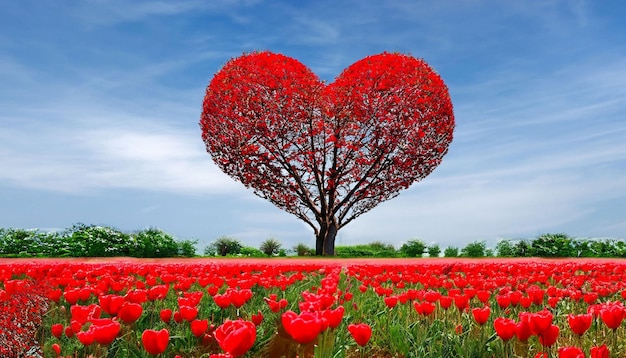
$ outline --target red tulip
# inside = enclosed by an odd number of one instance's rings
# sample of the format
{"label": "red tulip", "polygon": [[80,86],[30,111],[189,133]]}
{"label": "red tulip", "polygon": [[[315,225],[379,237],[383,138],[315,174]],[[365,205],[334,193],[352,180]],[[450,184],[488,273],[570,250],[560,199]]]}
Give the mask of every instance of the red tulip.
{"label": "red tulip", "polygon": [[496,301],[499,307],[503,309],[508,308],[508,307],[511,303],[511,298],[507,295],[500,295],[496,296]]}
{"label": "red tulip", "polygon": [[555,325],[551,325],[548,329],[538,335],[539,336],[539,340],[542,346],[547,347],[549,347],[553,345],[556,341],[559,335],[559,327]]}
{"label": "red tulip", "polygon": [[480,301],[484,304],[486,304],[489,300],[491,296],[491,292],[486,290],[479,290],[476,295]]}
{"label": "red tulip", "polygon": [[602,320],[610,329],[615,330],[620,326],[623,320],[625,311],[624,312],[624,307],[620,304],[610,303],[606,303],[608,304],[604,304],[600,310],[600,316]]}
{"label": "red tulip", "polygon": [[166,328],[159,331],[148,329],[142,333],[142,342],[143,346],[147,353],[154,355],[162,354],[167,348],[169,341],[169,332]]}
{"label": "red tulip", "polygon": [[551,327],[553,319],[552,313],[545,309],[539,312],[527,314],[529,324],[532,330],[533,334],[540,335]]}
{"label": "red tulip", "polygon": [[475,308],[471,311],[474,318],[479,325],[483,325],[488,321],[491,311],[490,307],[489,306],[485,306],[482,308]]}
{"label": "red tulip", "polygon": [[524,342],[528,341],[528,340],[533,334],[532,330],[529,323],[527,319],[522,319],[516,324],[515,333],[515,334],[518,340]]}
{"label": "red tulip", "polygon": [[103,295],[99,297],[99,302],[101,307],[108,315],[113,316],[117,315],[121,307],[126,301],[124,297],[117,295],[112,294],[108,295]]}
{"label": "red tulip", "polygon": [[448,296],[441,296],[439,299],[439,303],[442,308],[446,310],[452,305],[453,299],[452,297]]}
{"label": "red tulip", "polygon": [[502,317],[499,317],[494,320],[494,326],[496,333],[503,341],[507,341],[511,339],[515,336],[516,330],[516,324],[514,320]]}
{"label": "red tulip", "polygon": [[172,310],[170,309],[162,309],[159,314],[161,320],[165,323],[169,323],[172,317]]}
{"label": "red tulip", "polygon": [[568,314],[568,323],[572,331],[577,335],[582,336],[590,327],[592,323],[592,318],[593,320],[592,314],[580,314],[578,315]]}
{"label": "red tulip", "polygon": [[371,327],[367,324],[362,323],[360,324],[352,324],[348,325],[348,330],[359,346],[365,346],[369,341],[372,335],[372,331]]}
{"label": "red tulip", "polygon": [[51,327],[51,333],[54,337],[59,338],[62,336],[63,332],[64,329],[63,324],[53,324]]}
{"label": "red tulip", "polygon": [[88,330],[93,331],[94,339],[96,342],[102,345],[109,345],[114,341],[118,334],[120,330],[120,325],[117,321],[110,320],[110,323],[102,325],[98,325],[92,324]]}
{"label": "red tulip", "polygon": [[118,315],[119,319],[128,324],[133,323],[139,319],[142,314],[143,310],[141,305],[137,303],[125,302],[119,310]]}
{"label": "red tulip", "polygon": [[91,329],[87,331],[82,331],[76,332],[76,336],[79,341],[85,346],[89,346],[90,345],[94,342],[95,338],[94,333]]}
{"label": "red tulip", "polygon": [[454,296],[454,303],[458,310],[461,311],[462,311],[468,308],[469,298],[468,296],[464,295],[456,295],[458,296]]}
{"label": "red tulip", "polygon": [[561,358],[586,358],[584,353],[580,348],[572,346],[568,347],[563,347],[559,348],[558,353],[558,357]]}
{"label": "red tulip", "polygon": [[222,350],[235,357],[242,356],[253,346],[256,339],[256,328],[253,322],[241,320],[241,319],[232,321],[228,319],[216,329],[214,336]]}
{"label": "red tulip", "polygon": [[262,322],[264,317],[262,313],[259,309],[257,314],[252,314],[251,317],[251,321],[256,325],[254,326],[259,326]]}
{"label": "red tulip", "polygon": [[337,328],[341,322],[343,318],[344,312],[345,310],[343,306],[338,306],[338,307],[332,310],[326,310],[322,311],[322,315],[324,319],[328,322],[328,327],[332,328],[333,329]]}
{"label": "red tulip", "polygon": [[322,330],[322,323],[316,313],[306,311],[301,313],[299,315],[292,311],[287,311],[281,315],[281,321],[286,333],[290,336],[297,342],[301,344],[308,344],[314,341]]}
{"label": "red tulip", "polygon": [[197,307],[183,306],[179,308],[179,310],[181,318],[185,320],[190,322],[194,320],[197,316],[198,315],[198,311]]}
{"label": "red tulip", "polygon": [[433,303],[427,301],[425,302],[415,302],[413,303],[414,307],[418,314],[420,314],[424,316],[427,316],[433,313],[436,307]]}
{"label": "red tulip", "polygon": [[[605,344],[601,345],[603,346],[595,346],[591,348],[590,353],[590,357],[588,358],[609,358],[610,354],[609,350]],[[622,292],[626,292],[626,291],[622,291]]]}
{"label": "red tulip", "polygon": [[398,297],[396,296],[388,296],[390,297],[385,297],[384,300],[385,305],[389,308],[392,308],[396,306],[398,301]]}
{"label": "red tulip", "polygon": [[231,305],[232,301],[231,295],[226,293],[227,294],[217,294],[213,296],[213,299],[217,306],[223,309],[227,308]]}
{"label": "red tulip", "polygon": [[54,351],[57,357],[60,356],[61,350],[61,348],[59,344],[57,343],[53,343],[51,347]]}
{"label": "red tulip", "polygon": [[190,328],[192,332],[192,334],[196,337],[201,337],[207,330],[209,326],[209,323],[207,319],[201,320],[196,319],[190,322]]}

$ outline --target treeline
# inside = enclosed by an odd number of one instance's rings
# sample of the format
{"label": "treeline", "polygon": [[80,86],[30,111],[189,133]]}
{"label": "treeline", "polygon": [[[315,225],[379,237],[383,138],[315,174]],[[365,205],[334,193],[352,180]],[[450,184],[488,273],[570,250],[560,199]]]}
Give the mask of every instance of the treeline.
{"label": "treeline", "polygon": [[[499,241],[494,248],[487,247],[485,241],[474,241],[461,248],[450,246],[443,251],[443,257],[534,257],[557,258],[565,257],[596,258],[626,258],[626,244],[623,240],[609,239],[574,238],[563,233],[556,234],[543,234],[533,239],[504,239]],[[427,252],[431,257],[438,256],[439,246],[435,244],[428,246],[420,240],[411,240],[404,244],[398,251],[399,255],[407,257],[421,257]]]}
{"label": "treeline", "polygon": [[[179,240],[158,228],[150,228],[130,233],[126,233],[111,227],[80,224],[76,224],[61,232],[49,232],[37,230],[15,229],[0,229],[0,257],[117,257],[121,256],[143,258],[192,257],[196,256],[197,240]],[[574,238],[560,232],[559,234],[544,234],[532,239],[502,239],[492,248],[487,247],[486,241],[473,241],[462,247],[449,246],[443,249],[437,243],[427,244],[419,239],[409,240],[397,249],[391,244],[379,241],[351,246],[335,246],[335,256],[343,258],[360,257],[382,257],[387,258],[402,257],[547,257],[626,258],[626,244],[623,240]],[[314,256],[316,250],[303,243],[299,243],[291,248],[284,248],[278,239],[269,238],[261,243],[259,248],[247,246],[237,239],[223,235],[204,248],[203,256],[258,257],[285,256],[289,255],[302,256]]]}
{"label": "treeline", "polygon": [[[487,247],[486,241],[473,241],[462,247],[450,246],[442,249],[437,243],[427,244],[419,239],[409,240],[397,249],[391,244],[379,241],[363,244],[348,246],[335,246],[335,256],[345,258],[358,257],[387,258],[442,257],[465,257],[469,258],[492,257],[551,257],[626,258],[626,244],[623,240],[609,239],[589,239],[573,238],[565,234],[558,234],[543,234],[534,239],[522,239],[518,240],[510,239],[500,240],[494,248]],[[280,255],[314,256],[315,250],[303,243],[298,244],[290,249],[283,249],[281,244],[275,239],[268,239],[262,243],[260,249],[246,246],[234,238],[225,236],[219,238],[207,246],[204,251],[204,256],[262,257]]]}
{"label": "treeline", "polygon": [[196,250],[197,240],[178,240],[172,236],[156,228],[150,228],[129,234],[113,228],[104,226],[87,225],[78,223],[62,232],[48,232],[37,230],[31,230],[10,228],[8,229],[0,228],[0,256],[5,257],[115,257],[122,256],[144,258],[186,257],[194,257]]}

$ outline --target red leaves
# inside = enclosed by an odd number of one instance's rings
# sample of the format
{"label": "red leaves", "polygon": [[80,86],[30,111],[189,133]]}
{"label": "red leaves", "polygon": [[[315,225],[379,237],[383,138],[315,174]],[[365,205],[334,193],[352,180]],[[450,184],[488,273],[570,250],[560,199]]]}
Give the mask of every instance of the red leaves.
{"label": "red leaves", "polygon": [[227,174],[254,189],[256,194],[314,226],[322,217],[335,216],[339,228],[383,201],[392,198],[401,190],[427,176],[439,163],[447,151],[454,127],[454,117],[448,91],[441,78],[423,61],[407,55],[384,53],[368,57],[353,64],[343,71],[332,84],[326,86],[306,66],[292,58],[268,52],[258,52],[244,55],[231,60],[213,77],[206,91],[200,123],[203,139],[216,164]]}

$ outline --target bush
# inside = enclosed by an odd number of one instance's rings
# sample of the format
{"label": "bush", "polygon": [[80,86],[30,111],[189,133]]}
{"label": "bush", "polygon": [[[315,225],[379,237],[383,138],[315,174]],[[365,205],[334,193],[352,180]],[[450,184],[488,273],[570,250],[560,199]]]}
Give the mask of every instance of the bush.
{"label": "bush", "polygon": [[266,255],[264,252],[256,248],[247,246],[243,246],[240,251],[239,255],[243,256],[244,257],[265,257]]}
{"label": "bush", "polygon": [[485,254],[486,248],[486,242],[484,241],[475,241],[466,245],[461,251],[461,256],[464,257],[469,257],[476,258],[483,257],[487,254]]}
{"label": "bush", "polygon": [[205,249],[205,255],[210,256],[217,256],[236,255],[241,253],[242,245],[239,240],[226,236],[222,236],[217,239],[212,243]]}
{"label": "bush", "polygon": [[297,245],[292,248],[293,252],[295,252],[297,256],[311,256],[315,255],[315,249],[308,247],[306,244],[302,243],[298,243]]}
{"label": "bush", "polygon": [[394,247],[390,244],[386,244],[378,241],[368,244],[364,245],[346,246],[336,246],[335,251],[335,255],[339,257],[351,258],[352,257],[397,257],[397,252]]}
{"label": "bush", "polygon": [[198,240],[184,240],[177,243],[178,247],[178,255],[184,257],[194,257],[196,254],[196,246],[198,242]]}
{"label": "bush", "polygon": [[174,238],[170,235],[156,228],[149,228],[138,232],[133,235],[137,246],[135,254],[136,257],[149,258],[161,258],[178,256],[179,252],[179,247]]}
{"label": "bush", "polygon": [[426,245],[423,241],[419,240],[409,240],[401,246],[400,251],[404,257],[422,257],[426,249]]}
{"label": "bush", "polygon": [[85,257],[102,257],[129,256],[138,248],[128,235],[114,228],[91,225],[89,226],[82,224],[76,224],[69,229],[63,235],[68,245],[66,249],[70,251],[62,253],[62,256]]}
{"label": "bush", "polygon": [[458,257],[458,254],[459,252],[457,247],[449,246],[444,250],[444,257]]}
{"label": "bush", "polygon": [[282,246],[281,243],[277,240],[273,238],[269,238],[260,244],[260,249],[265,255],[269,256],[273,256],[279,253],[280,250]]}
{"label": "bush", "polygon": [[427,251],[429,255],[429,257],[439,257],[441,250],[438,244],[431,244],[427,249]]}

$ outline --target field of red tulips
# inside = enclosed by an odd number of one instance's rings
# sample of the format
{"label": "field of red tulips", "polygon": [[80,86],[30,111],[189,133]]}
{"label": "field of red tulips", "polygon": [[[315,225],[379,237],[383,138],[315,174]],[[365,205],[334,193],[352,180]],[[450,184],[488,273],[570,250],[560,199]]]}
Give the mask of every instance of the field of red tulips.
{"label": "field of red tulips", "polygon": [[92,260],[0,260],[0,357],[43,356],[48,357],[428,357],[626,357],[626,328],[622,322],[626,315],[626,260],[541,260],[537,259],[499,260],[406,259],[374,260],[282,259]]}

